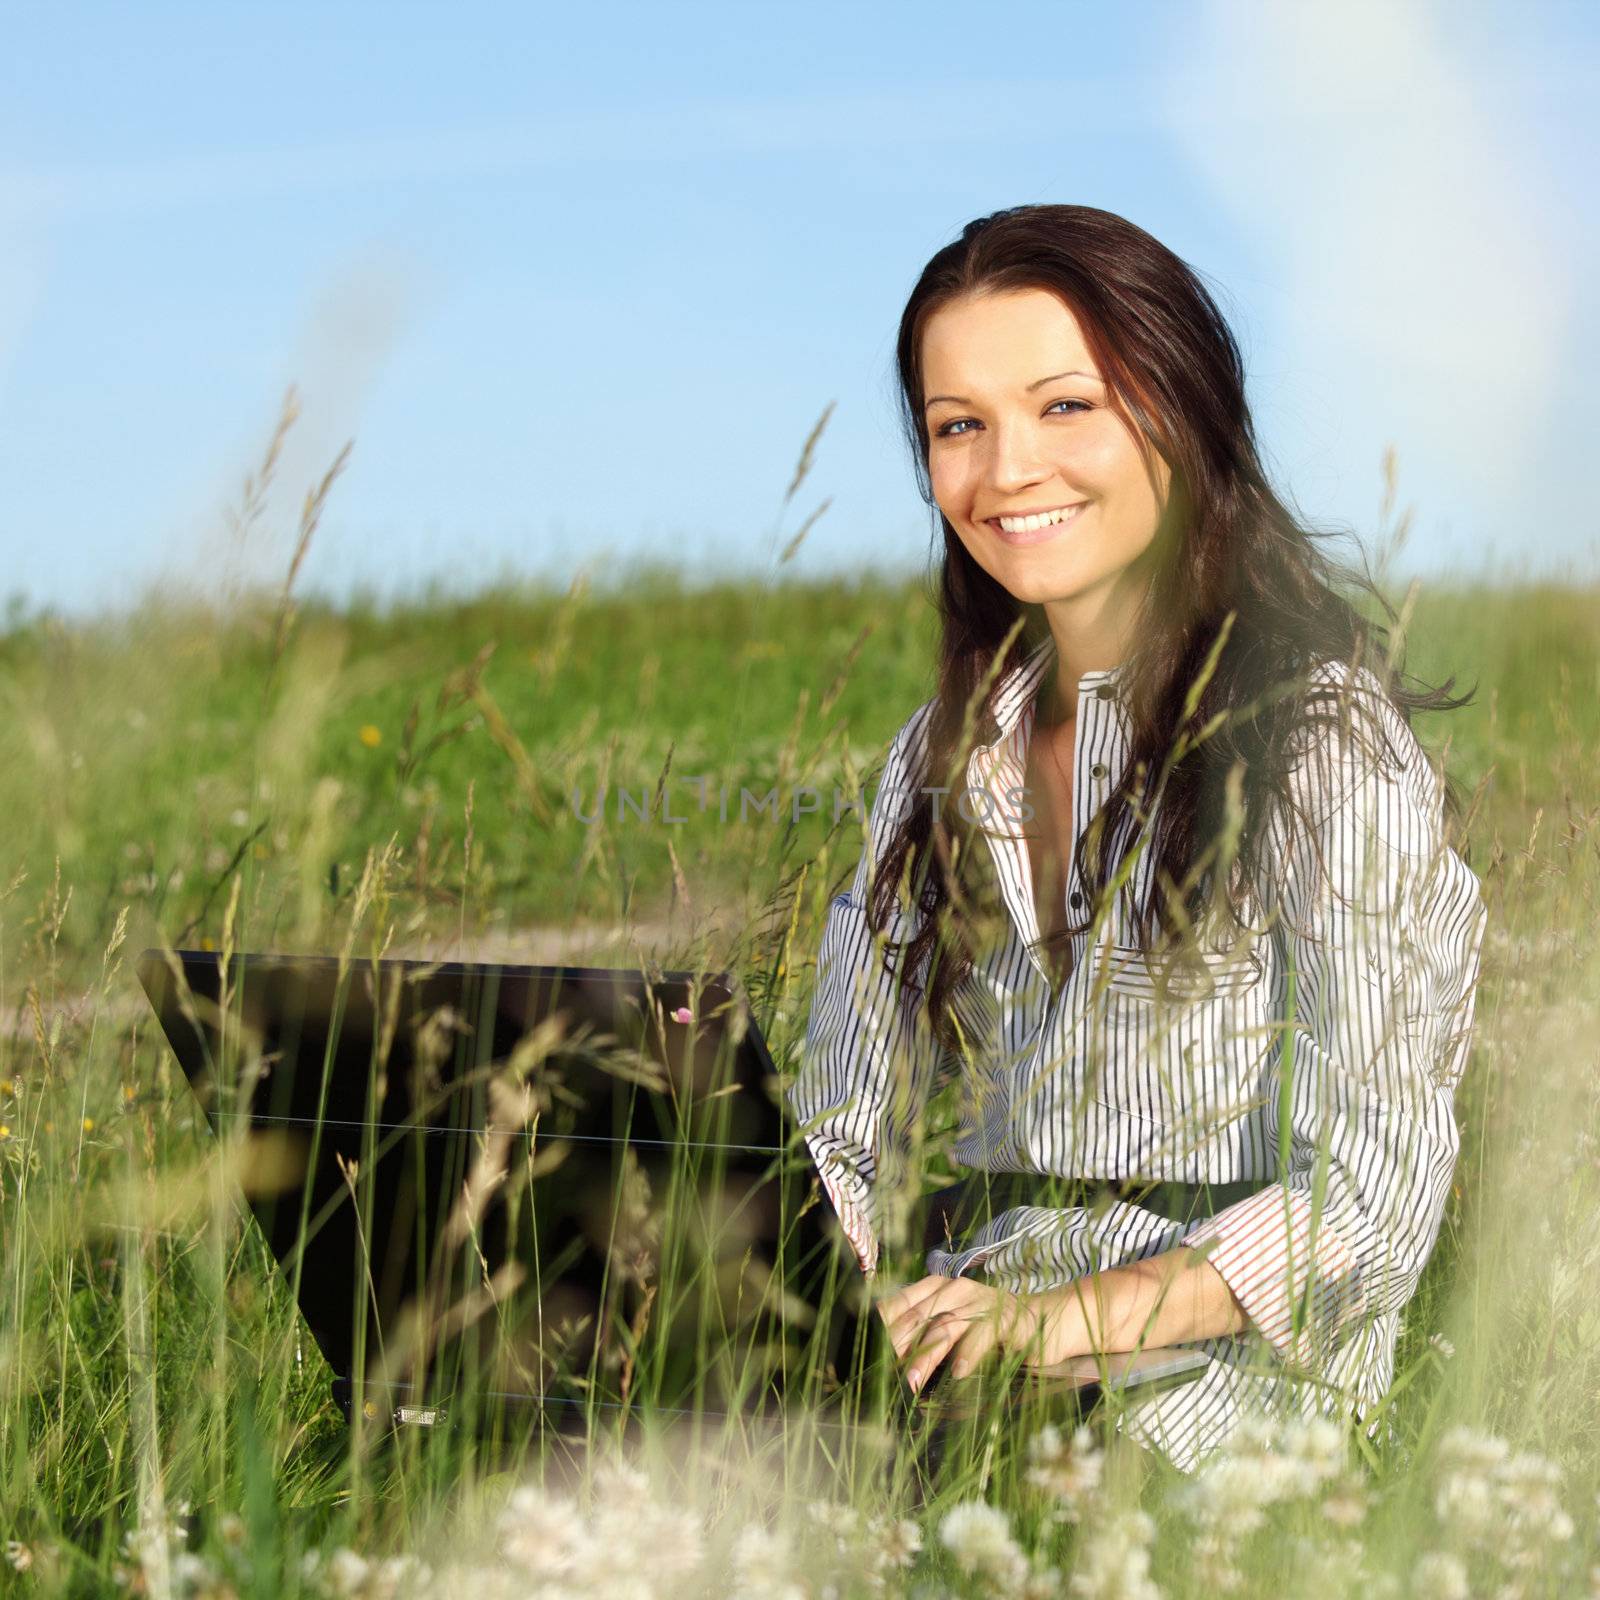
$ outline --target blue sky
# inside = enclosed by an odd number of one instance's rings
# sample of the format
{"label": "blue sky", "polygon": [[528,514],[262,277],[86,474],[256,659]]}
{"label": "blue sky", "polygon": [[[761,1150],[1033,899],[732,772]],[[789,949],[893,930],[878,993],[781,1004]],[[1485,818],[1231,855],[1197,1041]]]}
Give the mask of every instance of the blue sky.
{"label": "blue sky", "polygon": [[[153,584],[282,578],[299,499],[347,438],[356,442],[303,574],[307,588],[400,593],[433,578],[468,587],[497,575],[605,574],[636,554],[695,570],[759,569],[820,497],[833,498],[794,565],[806,571],[919,566],[930,538],[892,407],[892,331],[920,265],[973,215],[1043,199],[1106,206],[1142,224],[1208,276],[1245,347],[1260,438],[1279,481],[1309,516],[1374,531],[1384,445],[1399,449],[1402,497],[1418,515],[1401,567],[1430,573],[1595,571],[1600,529],[1588,483],[1600,325],[1591,293],[1598,11],[1587,5],[1181,3],[662,5],[145,4],[9,6],[0,87],[0,592],[74,611],[123,602]],[[303,399],[265,516],[242,538],[226,519],[292,381]],[[829,400],[838,403],[808,482],[780,527],[778,505],[806,431]]]}

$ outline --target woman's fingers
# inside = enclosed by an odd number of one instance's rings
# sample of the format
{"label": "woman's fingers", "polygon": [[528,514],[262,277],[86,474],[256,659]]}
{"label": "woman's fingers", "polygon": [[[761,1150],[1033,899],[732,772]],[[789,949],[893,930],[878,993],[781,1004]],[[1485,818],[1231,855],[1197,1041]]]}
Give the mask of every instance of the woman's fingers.
{"label": "woman's fingers", "polygon": [[946,1294],[931,1297],[906,1311],[889,1330],[890,1340],[897,1356],[903,1358],[907,1356],[915,1345],[923,1329],[947,1315],[960,1313],[967,1309],[969,1302],[962,1296]]}
{"label": "woman's fingers", "polygon": [[905,1311],[923,1302],[946,1285],[957,1280],[938,1275],[930,1275],[876,1301],[877,1310],[887,1324],[892,1324],[902,1316]]}
{"label": "woman's fingers", "polygon": [[901,1303],[888,1329],[897,1357],[907,1361],[907,1379],[914,1392],[922,1387],[937,1366],[949,1356],[954,1376],[963,1377],[1000,1347],[1020,1353],[1029,1367],[1048,1365],[1079,1352],[1084,1345],[1083,1312],[1068,1298],[1010,1293],[969,1279],[934,1278],[920,1281],[895,1298]]}
{"label": "woman's fingers", "polygon": [[969,1279],[934,1276],[920,1281],[878,1303],[896,1356],[907,1362],[907,1380],[914,1392],[920,1389],[942,1361],[955,1352],[952,1368],[958,1377],[967,1375],[983,1359],[1000,1346],[1025,1350],[1036,1360],[1041,1353],[1033,1347],[1040,1324],[1030,1300]]}
{"label": "woman's fingers", "polygon": [[997,1345],[1009,1342],[1018,1319],[1018,1301],[1015,1297],[985,1285],[972,1285],[975,1294],[962,1303],[942,1308],[911,1332],[906,1344],[912,1355],[906,1376],[913,1390],[918,1390],[944,1358],[954,1349],[963,1349],[968,1355],[958,1374],[963,1376],[979,1358]]}
{"label": "woman's fingers", "polygon": [[957,1319],[957,1330],[972,1316],[981,1315],[985,1296],[989,1293],[984,1287],[965,1280],[946,1280],[942,1288],[903,1313],[889,1331],[896,1357],[913,1362],[924,1375],[931,1370],[928,1354],[940,1345],[952,1318]]}
{"label": "woman's fingers", "polygon": [[1002,1341],[1002,1331],[999,1318],[988,1318],[977,1322],[969,1323],[953,1346],[950,1356],[951,1375],[958,1379],[968,1376],[981,1360],[996,1350]]}
{"label": "woman's fingers", "polygon": [[1000,1294],[995,1315],[970,1326],[952,1353],[952,1374],[958,1378],[967,1376],[983,1358],[1000,1349],[1026,1353],[1030,1360],[1038,1345],[1039,1321],[1034,1301],[1027,1294]]}
{"label": "woman's fingers", "polygon": [[906,1379],[913,1392],[919,1391],[952,1348],[956,1345],[972,1322],[972,1314],[955,1311],[948,1311],[937,1315],[919,1329],[912,1342],[911,1361],[906,1373]]}
{"label": "woman's fingers", "polygon": [[980,1362],[1002,1349],[1024,1353],[1027,1365],[1039,1364],[1041,1321],[1032,1298],[992,1289],[989,1304],[980,1310],[945,1312],[932,1320],[928,1345],[918,1349],[909,1378],[915,1390],[941,1361],[948,1358],[952,1375],[959,1379],[970,1375]]}
{"label": "woman's fingers", "polygon": [[963,1279],[939,1278],[931,1281],[934,1285],[931,1290],[906,1304],[886,1321],[888,1334],[897,1356],[904,1356],[918,1329],[932,1317],[943,1311],[972,1304],[976,1297],[974,1291],[981,1295],[985,1287]]}

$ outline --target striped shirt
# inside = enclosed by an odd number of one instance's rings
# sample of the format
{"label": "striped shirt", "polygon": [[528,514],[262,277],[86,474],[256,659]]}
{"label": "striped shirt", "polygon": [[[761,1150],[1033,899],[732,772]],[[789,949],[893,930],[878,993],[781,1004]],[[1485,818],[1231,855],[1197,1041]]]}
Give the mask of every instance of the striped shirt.
{"label": "striped shirt", "polygon": [[[1371,760],[1348,732],[1320,727],[1294,749],[1290,785],[1310,825],[1292,827],[1274,807],[1260,859],[1268,864],[1245,904],[1247,933],[1229,948],[1202,948],[1203,976],[1162,989],[1137,948],[1127,903],[1117,895],[1093,928],[1072,936],[1071,975],[1057,988],[1041,952],[1022,808],[1035,698],[1056,654],[1048,639],[1002,678],[992,702],[999,738],[972,751],[964,815],[981,818],[1005,915],[952,1002],[968,1048],[961,1057],[937,1044],[911,990],[890,976],[867,921],[868,872],[917,794],[933,700],[919,707],[894,738],[869,812],[864,849],[851,886],[830,903],[799,1071],[788,1094],[841,1220],[870,1272],[898,1177],[910,1174],[923,1104],[951,1073],[963,1080],[954,1160],[974,1170],[1261,1185],[1250,1197],[1186,1224],[1119,1200],[1106,1208],[1018,1206],[925,1258],[930,1274],[978,1273],[1013,1292],[1033,1291],[1185,1245],[1203,1250],[1249,1316],[1249,1333],[1202,1342],[1211,1362],[1201,1379],[1130,1406],[1118,1424],[1186,1470],[1223,1441],[1245,1409],[1364,1412],[1390,1384],[1399,1319],[1436,1239],[1459,1147],[1452,1095],[1467,1056],[1485,908],[1478,879],[1443,838],[1440,778],[1372,673],[1325,662],[1312,678],[1370,700],[1399,760]],[[1127,726],[1115,667],[1080,677],[1072,770],[1073,835],[1079,838],[1127,763]],[[1128,887],[1137,904],[1146,892],[1152,856],[1141,849]],[[916,929],[902,902],[887,931],[897,943]]]}

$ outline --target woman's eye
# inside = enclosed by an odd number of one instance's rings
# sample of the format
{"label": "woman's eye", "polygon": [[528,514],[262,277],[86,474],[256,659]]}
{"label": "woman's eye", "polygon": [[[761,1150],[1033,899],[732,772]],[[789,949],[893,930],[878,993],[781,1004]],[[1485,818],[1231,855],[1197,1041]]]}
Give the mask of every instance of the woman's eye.
{"label": "woman's eye", "polygon": [[[962,437],[973,426],[974,419],[958,418],[945,423],[935,430],[935,437]],[[1077,407],[1084,411],[1092,409],[1090,403],[1075,399],[1064,399],[1053,403],[1045,409],[1047,416],[1061,406]]]}

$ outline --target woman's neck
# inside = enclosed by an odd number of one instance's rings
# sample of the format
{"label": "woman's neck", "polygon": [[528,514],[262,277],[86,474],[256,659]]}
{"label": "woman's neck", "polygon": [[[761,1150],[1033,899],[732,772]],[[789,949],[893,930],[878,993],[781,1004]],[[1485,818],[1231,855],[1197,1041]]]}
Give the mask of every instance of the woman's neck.
{"label": "woman's neck", "polygon": [[1072,720],[1077,714],[1078,680],[1089,672],[1108,670],[1121,664],[1130,652],[1144,590],[1144,583],[1124,573],[1110,592],[1091,592],[1066,601],[1044,601],[1043,610],[1055,644],[1056,668],[1053,693],[1056,704],[1052,721]]}

